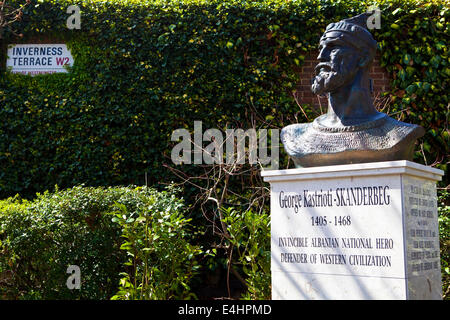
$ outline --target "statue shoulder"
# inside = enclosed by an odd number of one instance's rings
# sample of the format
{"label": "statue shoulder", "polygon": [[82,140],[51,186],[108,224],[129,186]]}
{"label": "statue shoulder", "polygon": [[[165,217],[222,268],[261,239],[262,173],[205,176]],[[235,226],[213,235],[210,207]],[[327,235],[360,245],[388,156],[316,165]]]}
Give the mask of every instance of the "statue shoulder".
{"label": "statue shoulder", "polygon": [[425,129],[419,125],[402,122],[394,119],[388,116],[385,126],[388,128],[387,133],[400,139],[404,139],[406,138],[410,140],[415,140],[421,137],[425,134]]}
{"label": "statue shoulder", "polygon": [[281,130],[280,138],[283,143],[298,139],[308,128],[312,124],[310,123],[302,123],[298,124],[292,124],[285,127]]}

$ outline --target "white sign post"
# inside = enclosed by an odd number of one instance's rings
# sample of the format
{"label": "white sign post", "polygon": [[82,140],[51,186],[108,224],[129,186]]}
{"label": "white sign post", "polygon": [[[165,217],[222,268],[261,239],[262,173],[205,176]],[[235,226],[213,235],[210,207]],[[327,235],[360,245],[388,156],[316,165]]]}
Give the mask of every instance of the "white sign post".
{"label": "white sign post", "polygon": [[58,73],[66,73],[67,71],[66,66],[72,66],[74,61],[70,52],[65,44],[13,44],[8,46],[7,56],[8,55],[6,66],[14,73],[19,73],[27,75],[47,74]]}

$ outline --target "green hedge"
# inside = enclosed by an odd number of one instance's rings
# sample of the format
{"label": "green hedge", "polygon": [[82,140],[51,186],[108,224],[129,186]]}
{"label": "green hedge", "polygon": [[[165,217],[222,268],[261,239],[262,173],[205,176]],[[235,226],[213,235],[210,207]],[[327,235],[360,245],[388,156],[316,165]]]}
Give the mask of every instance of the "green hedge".
{"label": "green hedge", "polygon": [[438,213],[439,229],[440,251],[441,266],[442,278],[443,298],[446,300],[450,300],[450,193],[445,189],[438,198]]}
{"label": "green hedge", "polygon": [[[25,13],[23,21],[15,25],[18,32],[25,35],[23,42],[43,37],[66,42],[71,50],[75,63],[70,73],[30,77],[2,72],[0,82],[0,198],[19,194],[29,197],[40,191],[50,189],[56,184],[64,188],[83,183],[93,186],[143,184],[146,171],[151,184],[173,180],[162,163],[170,163],[171,133],[178,128],[193,129],[193,120],[202,120],[205,128],[243,127],[250,109],[256,111],[265,127],[281,127],[290,123],[306,121],[292,97],[292,92],[299,81],[298,69],[307,53],[317,48],[318,40],[327,23],[363,12],[371,1],[222,1],[75,1],[33,0]],[[410,1],[378,1],[382,14],[382,29],[373,32],[381,50],[381,62],[393,76],[390,113],[402,114],[402,120],[423,125],[428,130],[422,141],[427,163],[440,162],[437,167],[446,169],[444,158],[448,153],[448,137],[445,120],[448,115],[448,82],[450,70],[445,40],[448,36],[448,5],[438,2]],[[66,25],[66,8],[72,3],[80,5],[82,10],[81,30],[67,30]],[[303,106],[310,119],[316,112],[307,106]],[[414,160],[424,163],[423,155],[418,150]],[[6,34],[5,44],[19,41]],[[286,164],[286,156],[282,150],[282,163]]]}
{"label": "green hedge", "polygon": [[[0,201],[0,299],[109,299],[115,296],[120,299],[135,299],[141,296],[156,299],[182,298],[191,296],[189,283],[197,268],[195,259],[200,250],[188,242],[188,221],[183,217],[184,207],[183,202],[175,197],[172,191],[158,192],[149,188],[89,188],[79,186],[65,190],[42,194],[32,201],[22,200],[17,197]],[[67,288],[66,283],[69,276],[66,269],[71,265],[79,266],[81,273],[81,290]]]}

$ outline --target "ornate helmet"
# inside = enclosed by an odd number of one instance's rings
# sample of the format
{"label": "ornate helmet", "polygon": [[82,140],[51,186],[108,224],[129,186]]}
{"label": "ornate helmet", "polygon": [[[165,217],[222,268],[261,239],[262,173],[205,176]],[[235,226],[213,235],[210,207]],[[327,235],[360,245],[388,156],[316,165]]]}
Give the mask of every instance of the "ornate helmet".
{"label": "ornate helmet", "polygon": [[369,31],[367,27],[367,19],[372,15],[369,13],[364,13],[354,17],[342,20],[338,22],[329,24],[326,28],[322,38],[341,38],[355,47],[361,50],[367,51],[367,53],[373,57],[375,54],[377,46],[377,43]]}

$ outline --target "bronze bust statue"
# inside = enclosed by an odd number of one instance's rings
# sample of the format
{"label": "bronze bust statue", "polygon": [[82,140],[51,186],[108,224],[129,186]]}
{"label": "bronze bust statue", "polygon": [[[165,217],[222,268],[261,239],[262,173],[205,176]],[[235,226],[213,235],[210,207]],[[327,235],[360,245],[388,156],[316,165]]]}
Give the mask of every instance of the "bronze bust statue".
{"label": "bronze bust statue", "polygon": [[329,24],[320,40],[320,52],[318,58],[319,62],[315,68],[315,77],[312,86],[313,94],[326,94],[328,98],[328,112],[318,117],[311,123],[289,125],[282,130],[281,139],[288,154],[293,160],[296,167],[306,167],[397,160],[412,160],[415,142],[419,138],[424,135],[424,129],[419,126],[398,121],[376,110],[371,99],[369,72],[376,50],[376,42],[367,28],[367,19],[370,14],[362,14],[351,18]]}

